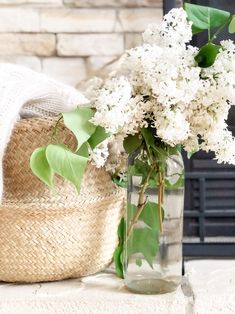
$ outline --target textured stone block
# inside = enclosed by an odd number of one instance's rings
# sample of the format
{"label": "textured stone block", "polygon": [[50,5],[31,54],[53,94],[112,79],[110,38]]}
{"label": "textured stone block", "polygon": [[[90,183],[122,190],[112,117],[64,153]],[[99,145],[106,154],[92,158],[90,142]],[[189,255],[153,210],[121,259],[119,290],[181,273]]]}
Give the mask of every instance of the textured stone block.
{"label": "textured stone block", "polygon": [[118,55],[122,53],[124,49],[123,36],[120,34],[80,34],[76,35],[68,34],[58,34],[58,42],[57,47],[58,55],[63,56],[83,56],[104,55],[102,56]]}
{"label": "textured stone block", "polygon": [[55,48],[56,44],[55,35],[51,34],[22,34],[2,33],[0,36],[0,56],[17,55],[26,55],[47,56],[52,56],[55,52]]}
{"label": "textured stone block", "polygon": [[42,69],[43,73],[47,74],[55,79],[70,85],[76,86],[81,80],[85,79],[87,74],[86,71],[85,61],[81,58],[47,58],[42,61]]}
{"label": "textured stone block", "polygon": [[143,41],[142,40],[142,34],[134,33],[126,33],[125,36],[125,49],[128,49],[141,45]]}
{"label": "textured stone block", "polygon": [[0,57],[0,62],[4,62],[16,64],[24,66],[36,71],[41,72],[41,62],[39,58],[38,57],[34,57],[14,56],[9,56],[3,57],[4,56]]}
{"label": "textured stone block", "polygon": [[7,7],[9,8],[0,8],[0,32],[39,32],[40,26],[39,15],[39,11],[34,9],[26,8],[11,7],[11,8]]}
{"label": "textured stone block", "polygon": [[41,27],[42,31],[53,32],[68,32],[72,33],[87,32],[112,32],[114,28],[115,22],[115,10],[107,10],[101,9],[97,10],[89,9],[73,9],[67,8],[55,9],[51,8],[42,11],[41,16]]}
{"label": "textured stone block", "polygon": [[93,56],[88,58],[87,59],[87,69],[90,76],[95,75],[102,76],[103,72],[106,72],[106,69],[111,67],[113,62],[116,62],[114,61],[118,58],[115,56]]}
{"label": "textured stone block", "polygon": [[64,3],[68,5],[80,7],[120,7],[124,6],[129,7],[162,7],[162,0],[64,0]]}
{"label": "textured stone block", "polygon": [[63,0],[0,0],[0,5],[4,4],[5,5],[17,5],[26,4],[31,5],[29,4],[52,5],[61,5],[63,2]]}
{"label": "textured stone block", "polygon": [[146,28],[148,24],[161,22],[162,18],[162,10],[160,9],[147,9],[141,8],[143,9],[124,9],[120,10],[119,14],[119,18],[123,31],[130,32],[143,32]]}

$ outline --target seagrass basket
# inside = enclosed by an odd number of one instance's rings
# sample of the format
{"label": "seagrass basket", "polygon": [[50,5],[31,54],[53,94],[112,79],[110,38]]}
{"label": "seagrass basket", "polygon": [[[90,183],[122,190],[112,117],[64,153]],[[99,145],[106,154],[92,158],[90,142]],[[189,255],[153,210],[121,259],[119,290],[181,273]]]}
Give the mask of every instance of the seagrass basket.
{"label": "seagrass basket", "polygon": [[[84,177],[80,194],[78,195],[73,186],[60,178],[56,178],[56,188],[53,193],[33,175],[29,167],[29,159],[33,150],[38,147],[46,144],[55,120],[51,118],[34,118],[32,119],[23,119],[17,122],[6,151],[4,161],[4,193],[2,205],[0,205],[0,281],[15,282],[31,282],[52,281],[83,276],[98,272],[103,269],[111,262],[113,253],[117,242],[117,229],[122,214],[124,198],[124,191],[113,184],[109,175],[104,169],[97,169],[89,163]],[[59,129],[59,137],[71,147],[77,145],[73,136],[63,125]]]}

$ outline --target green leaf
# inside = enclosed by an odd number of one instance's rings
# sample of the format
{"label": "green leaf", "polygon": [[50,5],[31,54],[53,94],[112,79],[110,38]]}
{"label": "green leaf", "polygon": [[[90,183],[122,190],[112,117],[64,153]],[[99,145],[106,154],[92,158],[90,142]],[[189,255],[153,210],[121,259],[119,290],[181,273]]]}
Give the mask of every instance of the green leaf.
{"label": "green leaf", "polygon": [[119,244],[118,245],[114,252],[113,257],[115,265],[115,270],[118,277],[123,278],[123,245],[124,241],[125,223],[124,218],[122,218],[119,224],[118,231]]}
{"label": "green leaf", "polygon": [[62,114],[63,115],[64,123],[67,128],[72,131],[76,138],[78,143],[77,150],[81,147],[83,143],[87,141],[95,131],[96,130],[96,126],[92,124],[89,120],[93,117],[94,113],[95,112],[91,109],[86,107],[81,107],[71,112],[67,112]]}
{"label": "green leaf", "polygon": [[204,30],[208,29],[209,30],[212,28],[218,28],[224,25],[229,21],[230,17],[230,13],[226,11],[214,8],[187,3],[184,3],[184,8],[188,16],[188,19],[193,22],[193,30],[195,33]]}
{"label": "green leaf", "polygon": [[132,166],[131,164],[128,168],[128,171],[130,175],[135,176],[146,176],[150,169],[150,167],[147,162],[138,159],[137,158]]}
{"label": "green leaf", "polygon": [[115,271],[118,277],[123,278],[124,278],[123,269],[122,256],[123,248],[122,246],[118,246],[115,250],[114,255],[113,253],[113,258],[115,266]]}
{"label": "green leaf", "polygon": [[123,180],[119,180],[121,179],[117,176],[113,176],[112,179],[113,182],[118,186],[123,188],[127,188],[128,186],[128,182]]}
{"label": "green leaf", "polygon": [[192,25],[192,34],[194,35],[199,33],[203,31],[203,30],[196,27],[197,26]]}
{"label": "green leaf", "polygon": [[74,184],[79,194],[82,179],[86,168],[87,162],[87,158],[83,157],[71,152],[65,147],[61,145],[54,145],[50,144],[46,149],[46,156],[49,164],[52,169],[58,174],[69,181]]}
{"label": "green leaf", "polygon": [[153,128],[142,128],[141,131],[141,133],[145,141],[147,146],[150,147],[155,147],[155,132]]}
{"label": "green leaf", "polygon": [[110,136],[110,133],[107,133],[103,127],[99,126],[97,126],[94,133],[91,136],[88,141],[88,144],[89,142],[91,148],[93,149],[99,144],[104,141],[104,140]]}
{"label": "green leaf", "polygon": [[53,185],[53,181],[54,173],[49,164],[46,157],[46,147],[41,147],[36,149],[35,149],[31,156],[30,161],[30,166],[33,173],[42,181],[50,187],[54,186]]}
{"label": "green leaf", "polygon": [[142,142],[142,139],[139,134],[134,134],[136,135],[129,135],[124,139],[123,144],[124,148],[126,152],[126,153],[130,154],[132,153],[140,147]]}
{"label": "green leaf", "polygon": [[125,223],[124,218],[122,218],[119,224],[118,228],[118,232],[119,242],[122,243],[124,242],[124,237],[125,227]]}
{"label": "green leaf", "polygon": [[[158,204],[153,202],[147,202],[144,207],[139,217],[139,220],[141,220],[148,226],[152,229],[157,230],[155,231],[159,232],[160,226],[158,211]],[[137,210],[137,206],[132,204],[128,204],[128,210],[129,220],[132,220]],[[162,217],[164,217],[164,210],[162,207]]]}
{"label": "green leaf", "polygon": [[142,253],[144,257],[150,266],[151,267],[153,268],[153,262],[156,256],[159,249],[158,233],[157,230],[152,229],[148,228],[141,228],[137,229],[133,229],[132,233],[128,241],[128,246],[127,251],[129,256],[136,253]]}
{"label": "green leaf", "polygon": [[229,32],[230,33],[232,33],[230,34],[235,33],[235,14],[234,16],[233,14],[232,19],[229,25],[229,30],[228,28]]}
{"label": "green leaf", "polygon": [[202,47],[201,48],[195,58],[195,60],[198,64],[199,67],[205,68],[209,67],[214,64],[216,58],[220,48],[222,48],[218,45],[216,45],[212,43],[208,43]]}
{"label": "green leaf", "polygon": [[78,154],[76,155],[82,156],[86,158],[88,158],[89,155],[88,144],[86,141],[84,144],[83,142],[83,145],[78,149],[76,153]]}
{"label": "green leaf", "polygon": [[155,159],[159,161],[160,163],[160,164],[164,165],[166,160],[168,156],[168,152],[164,148],[160,147],[160,145],[155,143],[156,139],[156,131],[154,128],[148,127],[150,128],[143,128],[141,129],[141,133],[145,141],[148,150],[150,153],[150,151],[154,153],[155,157]]}
{"label": "green leaf", "polygon": [[[139,219],[144,221],[149,227],[158,231],[159,233],[160,225],[158,211],[158,204],[153,202],[147,202],[144,207],[141,214],[140,213]],[[162,217],[164,217],[164,211],[162,207]]]}

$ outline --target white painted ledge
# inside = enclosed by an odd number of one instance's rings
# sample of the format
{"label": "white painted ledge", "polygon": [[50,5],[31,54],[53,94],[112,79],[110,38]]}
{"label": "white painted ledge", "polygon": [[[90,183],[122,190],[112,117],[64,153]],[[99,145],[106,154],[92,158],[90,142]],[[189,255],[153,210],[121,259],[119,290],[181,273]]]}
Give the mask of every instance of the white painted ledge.
{"label": "white painted ledge", "polygon": [[128,291],[124,286],[123,281],[110,273],[101,273],[96,275],[80,279],[75,279],[58,282],[38,284],[17,285],[11,284],[0,284],[0,314],[7,314],[76,314],[112,314],[110,313],[121,314],[125,313],[132,314],[142,314],[148,313],[163,314],[174,313],[185,314],[185,299],[180,287],[175,293],[158,296],[149,296],[133,294]]}
{"label": "white painted ledge", "polygon": [[37,284],[26,284],[20,285],[14,284],[0,283],[0,314],[113,314],[212,314],[230,314],[235,313],[235,260],[198,260],[186,262],[186,276],[183,281],[183,285],[176,292],[162,295],[144,295],[132,294],[125,288],[122,280],[118,278],[110,271],[103,272],[92,276],[82,278],[49,283]]}
{"label": "white painted ledge", "polygon": [[188,261],[185,266],[188,280],[188,285],[190,288],[193,301],[194,314],[235,314],[235,259],[230,260],[200,260]]}

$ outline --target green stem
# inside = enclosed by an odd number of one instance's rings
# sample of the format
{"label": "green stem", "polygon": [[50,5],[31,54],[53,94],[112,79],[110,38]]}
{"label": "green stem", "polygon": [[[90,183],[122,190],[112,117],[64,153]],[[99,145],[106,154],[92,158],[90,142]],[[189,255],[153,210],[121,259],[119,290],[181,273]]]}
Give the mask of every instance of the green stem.
{"label": "green stem", "polygon": [[139,192],[139,196],[138,201],[137,210],[135,214],[127,231],[127,240],[129,239],[130,235],[135,224],[138,220],[141,213],[146,203],[146,198],[145,194],[146,190],[148,187],[150,178],[155,168],[156,167],[152,166],[149,171],[146,179],[142,187]]}
{"label": "green stem", "polygon": [[164,201],[164,172],[159,169],[158,176],[159,176],[158,183],[158,215],[159,219],[160,233],[162,233],[163,229],[163,225],[162,212],[161,208]]}
{"label": "green stem", "polygon": [[52,141],[55,136],[57,140],[59,143],[59,141],[57,137],[57,129],[60,122],[63,118],[63,116],[61,115],[54,126],[52,127],[52,131],[51,136],[49,142],[50,144],[51,142]]}

